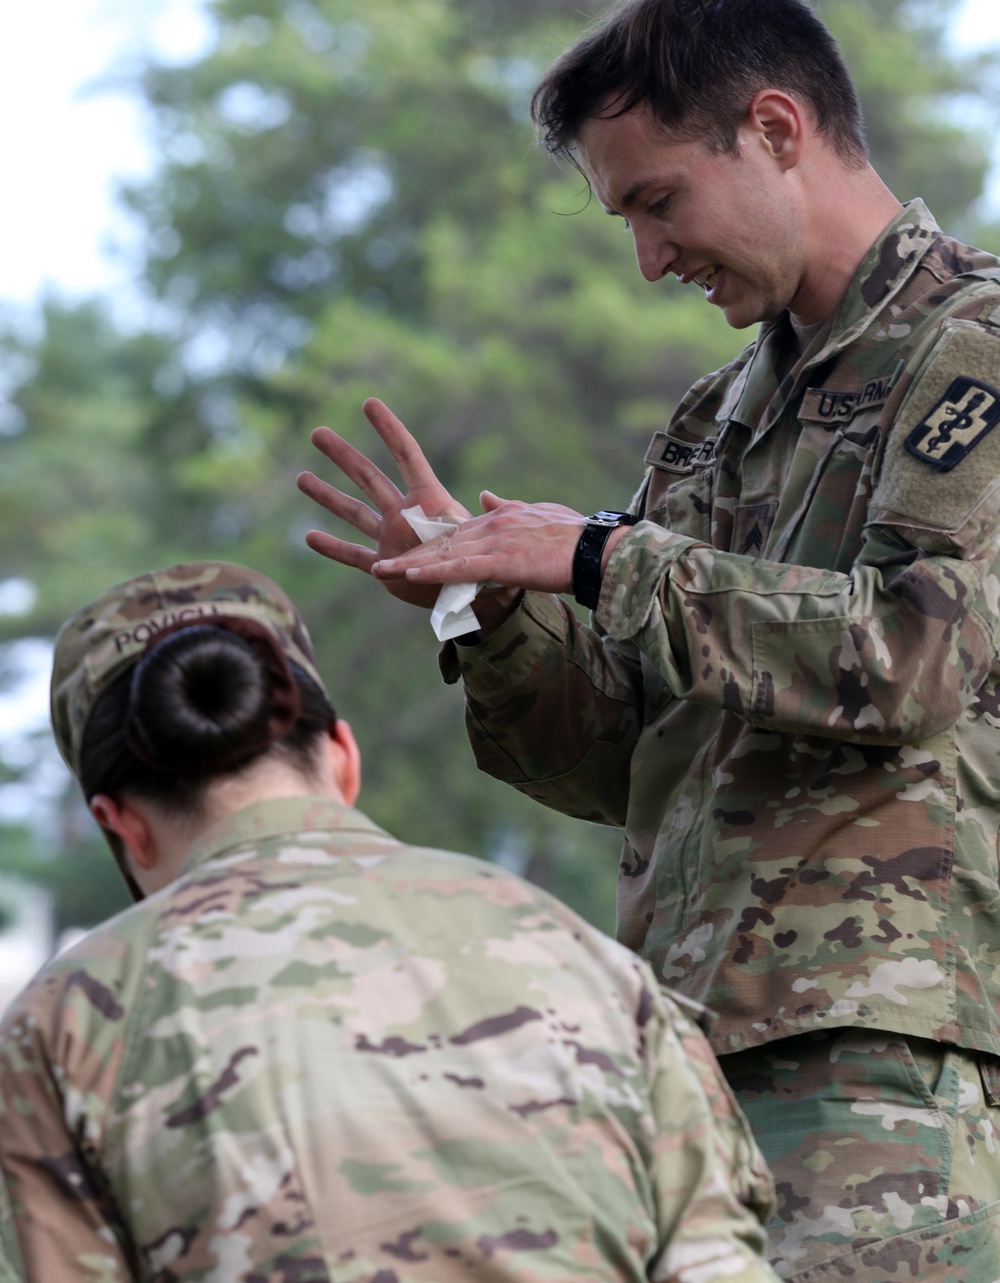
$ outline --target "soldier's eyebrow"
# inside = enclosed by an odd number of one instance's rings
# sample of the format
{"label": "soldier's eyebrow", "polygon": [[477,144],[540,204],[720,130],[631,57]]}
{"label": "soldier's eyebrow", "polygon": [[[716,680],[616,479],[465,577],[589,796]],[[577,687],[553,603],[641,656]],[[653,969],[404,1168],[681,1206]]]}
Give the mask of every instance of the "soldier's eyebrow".
{"label": "soldier's eyebrow", "polygon": [[622,198],[613,206],[604,205],[604,201],[600,202],[605,213],[611,216],[621,216],[620,211],[626,211],[637,203],[644,193],[656,185],[658,180],[652,179],[640,179],[633,183],[626,191]]}

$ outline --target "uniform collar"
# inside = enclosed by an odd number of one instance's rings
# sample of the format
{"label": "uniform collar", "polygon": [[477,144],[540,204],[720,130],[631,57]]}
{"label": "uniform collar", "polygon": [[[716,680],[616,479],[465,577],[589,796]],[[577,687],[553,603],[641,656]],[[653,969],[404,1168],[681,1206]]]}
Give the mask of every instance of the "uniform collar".
{"label": "uniform collar", "polygon": [[361,833],[378,836],[390,842],[396,841],[359,810],[325,797],[309,795],[270,799],[252,804],[226,817],[209,828],[196,840],[185,861],[182,872],[186,874],[209,861],[235,850],[286,835],[305,833]]}
{"label": "uniform collar", "polygon": [[[921,199],[914,199],[904,206],[876,240],[860,265],[836,311],[827,336],[794,372],[799,382],[807,371],[828,360],[858,339],[911,280],[934,243],[943,233]],[[787,314],[770,324],[762,326],[755,345],[751,346],[749,359],[731,385],[719,411],[719,421],[733,418],[742,422],[752,408],[770,400],[770,390],[775,378],[770,356],[782,339],[782,333],[789,324]],[[759,437],[770,425],[770,420],[757,426]],[[788,395],[794,395],[789,385]]]}
{"label": "uniform collar", "polygon": [[854,341],[911,279],[933,244],[942,234],[936,221],[920,198],[906,204],[874,243],[853,278],[835,314],[828,342],[818,356],[819,360]]}

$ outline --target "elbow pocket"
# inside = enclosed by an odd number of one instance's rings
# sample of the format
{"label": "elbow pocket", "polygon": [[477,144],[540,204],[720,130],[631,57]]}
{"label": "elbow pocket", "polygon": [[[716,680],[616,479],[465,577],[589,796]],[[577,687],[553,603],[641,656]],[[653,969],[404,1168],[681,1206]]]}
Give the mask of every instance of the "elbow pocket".
{"label": "elbow pocket", "polygon": [[524,773],[520,781],[511,781],[519,790],[535,800],[572,817],[610,826],[624,827],[628,804],[631,754],[619,746],[605,741],[599,741],[591,746],[577,763],[562,773],[541,778],[530,778]]}
{"label": "elbow pocket", "polygon": [[894,740],[902,735],[905,715],[919,685],[919,645],[913,645],[908,655],[890,652],[880,619],[835,618],[788,622],[757,622],[753,624],[753,670],[751,703],[747,720],[769,728],[869,741]]}

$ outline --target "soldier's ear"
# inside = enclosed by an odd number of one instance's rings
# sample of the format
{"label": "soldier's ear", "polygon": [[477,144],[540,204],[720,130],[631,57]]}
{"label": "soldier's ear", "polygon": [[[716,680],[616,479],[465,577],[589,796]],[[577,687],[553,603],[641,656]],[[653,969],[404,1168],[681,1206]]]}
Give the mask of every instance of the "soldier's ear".
{"label": "soldier's ear", "polygon": [[347,805],[353,805],[360,791],[361,777],[361,763],[360,750],[349,724],[342,719],[338,718],[331,729],[330,734],[329,752],[335,782]]}
{"label": "soldier's ear", "polygon": [[785,170],[798,164],[809,123],[804,109],[792,95],[776,89],[765,89],[758,92],[748,108],[744,126],[750,137],[756,138],[781,169]]}
{"label": "soldier's ear", "polygon": [[151,869],[156,862],[156,851],[150,826],[142,809],[126,799],[117,799],[105,794],[97,794],[90,801],[90,811],[99,825],[118,836],[132,860],[141,869]]}

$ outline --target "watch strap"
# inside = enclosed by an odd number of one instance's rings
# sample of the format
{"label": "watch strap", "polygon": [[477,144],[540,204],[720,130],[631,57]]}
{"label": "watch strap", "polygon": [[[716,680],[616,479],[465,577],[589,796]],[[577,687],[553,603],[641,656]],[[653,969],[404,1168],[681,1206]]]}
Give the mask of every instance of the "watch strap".
{"label": "watch strap", "polygon": [[591,610],[595,609],[598,603],[602,580],[601,562],[605,546],[612,531],[620,526],[636,524],[637,518],[630,513],[610,510],[602,510],[588,517],[575,550],[572,569],[572,591],[576,601]]}

